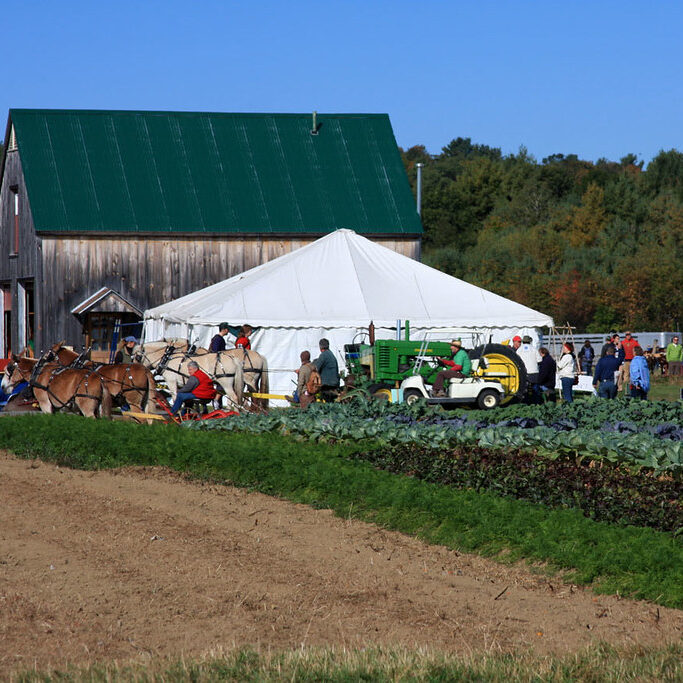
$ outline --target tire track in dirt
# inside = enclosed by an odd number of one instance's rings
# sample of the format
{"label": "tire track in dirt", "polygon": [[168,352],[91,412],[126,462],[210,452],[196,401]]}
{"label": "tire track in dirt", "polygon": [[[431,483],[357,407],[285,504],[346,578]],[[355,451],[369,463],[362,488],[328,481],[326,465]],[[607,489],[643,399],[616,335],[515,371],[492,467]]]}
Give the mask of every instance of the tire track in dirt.
{"label": "tire track in dirt", "polygon": [[683,612],[601,595],[551,581],[522,567],[507,567],[482,558],[424,544],[416,539],[322,511],[234,488],[188,481],[176,474],[153,468],[98,473],[76,471],[2,454],[0,458],[2,521],[0,528],[0,671],[29,666],[148,656],[198,655],[213,649],[249,645],[276,649],[315,645],[358,647],[372,645],[422,646],[462,653],[532,649],[540,653],[573,651],[599,640],[617,645],[660,645],[681,640]]}

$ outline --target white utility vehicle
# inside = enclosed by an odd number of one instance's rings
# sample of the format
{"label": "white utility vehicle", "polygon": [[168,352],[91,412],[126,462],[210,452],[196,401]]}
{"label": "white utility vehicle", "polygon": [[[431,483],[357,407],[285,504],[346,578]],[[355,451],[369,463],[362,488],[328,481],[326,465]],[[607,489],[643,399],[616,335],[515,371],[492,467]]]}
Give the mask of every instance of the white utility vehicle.
{"label": "white utility vehicle", "polygon": [[440,405],[444,407],[456,406],[464,404],[475,405],[482,409],[492,409],[498,406],[505,397],[505,391],[502,384],[485,376],[476,374],[479,367],[479,360],[473,360],[472,365],[472,375],[464,378],[453,378],[449,380],[446,397],[433,397],[428,390],[422,375],[415,375],[408,377],[402,381],[400,387],[402,391],[404,402],[410,405],[421,399],[426,399],[429,405]]}

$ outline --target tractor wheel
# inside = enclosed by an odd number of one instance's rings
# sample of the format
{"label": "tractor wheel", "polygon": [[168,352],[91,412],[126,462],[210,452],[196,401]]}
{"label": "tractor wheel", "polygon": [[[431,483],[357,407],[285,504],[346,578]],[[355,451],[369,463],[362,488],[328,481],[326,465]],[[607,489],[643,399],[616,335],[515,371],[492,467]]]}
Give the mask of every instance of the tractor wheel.
{"label": "tractor wheel", "polygon": [[380,388],[373,392],[372,397],[378,400],[386,401],[390,404],[392,401],[392,396],[391,389],[385,388]]}
{"label": "tractor wheel", "polygon": [[369,395],[376,399],[391,402],[391,393],[392,385],[384,383],[374,383],[369,385],[368,390]]}
{"label": "tractor wheel", "polygon": [[480,367],[477,372],[478,376],[500,382],[504,390],[504,396],[500,403],[504,404],[516,398],[521,399],[525,397],[527,388],[527,373],[523,361],[512,348],[499,344],[485,344],[476,348],[468,354],[472,360],[484,358],[486,362],[486,368]]}
{"label": "tractor wheel", "polygon": [[403,394],[404,398],[404,402],[408,405],[413,405],[419,400],[424,398],[423,394],[419,390],[415,389],[406,389]]}
{"label": "tractor wheel", "polygon": [[500,394],[492,389],[484,389],[479,395],[477,399],[477,403],[480,409],[485,410],[489,410],[498,406],[500,402]]}

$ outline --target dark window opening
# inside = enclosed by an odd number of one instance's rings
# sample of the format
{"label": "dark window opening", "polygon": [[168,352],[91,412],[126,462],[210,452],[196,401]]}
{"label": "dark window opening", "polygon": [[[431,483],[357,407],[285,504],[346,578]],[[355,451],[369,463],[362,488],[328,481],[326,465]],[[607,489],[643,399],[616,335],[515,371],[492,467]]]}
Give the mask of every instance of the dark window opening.
{"label": "dark window opening", "polygon": [[14,219],[13,224],[13,238],[11,241],[13,245],[12,254],[18,254],[19,250],[19,228],[20,206],[19,190],[17,184],[10,187],[12,203],[12,210]]}
{"label": "dark window opening", "polygon": [[84,327],[86,338],[85,342],[86,348],[91,347],[91,359],[100,362],[112,362],[114,354],[122,339],[126,336],[131,335],[139,338],[142,330],[142,323],[137,315],[130,313],[92,313],[87,315]]}

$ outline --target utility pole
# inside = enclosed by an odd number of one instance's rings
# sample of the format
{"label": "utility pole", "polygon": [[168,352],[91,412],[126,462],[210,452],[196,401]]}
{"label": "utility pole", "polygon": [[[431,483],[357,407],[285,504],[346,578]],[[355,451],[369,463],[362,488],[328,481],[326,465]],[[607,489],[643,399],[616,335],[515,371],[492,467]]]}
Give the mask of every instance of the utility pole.
{"label": "utility pole", "polygon": [[422,188],[422,169],[424,164],[420,162],[416,163],[417,175],[417,188],[416,192],[417,198],[416,197],[417,205],[417,211],[418,215],[421,215]]}

